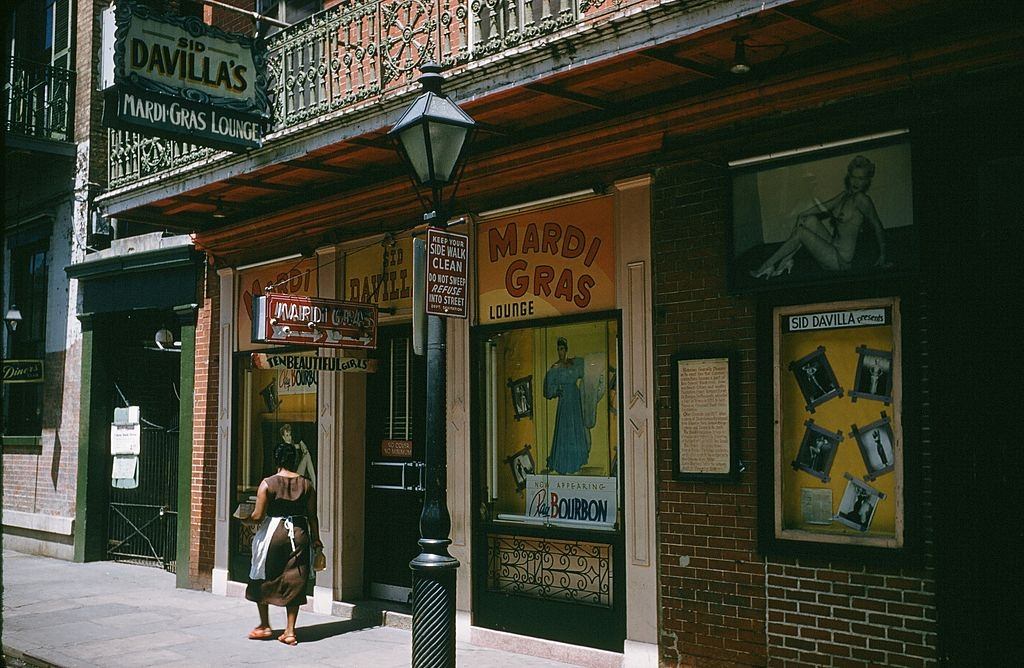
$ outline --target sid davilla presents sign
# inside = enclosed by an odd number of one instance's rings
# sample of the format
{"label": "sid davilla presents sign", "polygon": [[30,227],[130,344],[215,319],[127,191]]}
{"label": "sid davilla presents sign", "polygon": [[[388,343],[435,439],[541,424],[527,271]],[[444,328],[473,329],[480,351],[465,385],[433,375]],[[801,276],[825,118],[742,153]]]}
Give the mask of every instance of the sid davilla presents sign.
{"label": "sid davilla presents sign", "polygon": [[195,18],[157,14],[146,7],[124,0],[117,4],[115,17],[114,66],[114,86],[105,92],[103,121],[105,125],[222,149],[238,151],[261,147],[263,132],[270,118],[265,75],[265,50],[262,43],[244,35],[224,32]]}

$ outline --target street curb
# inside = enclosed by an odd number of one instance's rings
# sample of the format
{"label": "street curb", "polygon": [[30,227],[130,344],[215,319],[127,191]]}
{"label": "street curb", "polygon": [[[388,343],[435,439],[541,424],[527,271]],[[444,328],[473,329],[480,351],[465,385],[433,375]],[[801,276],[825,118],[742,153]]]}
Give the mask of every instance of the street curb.
{"label": "street curb", "polygon": [[56,664],[50,663],[44,660],[5,644],[2,644],[2,652],[3,656],[17,659],[30,666],[37,668],[58,668]]}

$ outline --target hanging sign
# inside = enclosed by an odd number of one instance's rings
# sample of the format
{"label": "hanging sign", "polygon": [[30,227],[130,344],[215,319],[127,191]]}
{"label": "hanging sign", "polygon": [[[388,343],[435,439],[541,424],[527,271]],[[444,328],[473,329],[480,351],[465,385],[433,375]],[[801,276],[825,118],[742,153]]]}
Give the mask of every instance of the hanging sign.
{"label": "hanging sign", "polygon": [[283,344],[294,344],[333,348],[376,348],[378,311],[374,305],[272,293],[253,298],[252,342]]}
{"label": "hanging sign", "polygon": [[486,221],[478,226],[477,245],[480,323],[520,320],[615,308],[615,283],[613,205],[611,197],[600,197],[576,203]]}
{"label": "hanging sign", "polygon": [[303,355],[290,355],[266,353],[252,353],[252,360],[254,368],[263,369],[275,369],[299,371],[356,372],[372,373],[376,371],[377,359],[367,358],[339,357],[319,357]]}
{"label": "hanging sign", "polygon": [[238,273],[237,298],[235,314],[237,331],[237,351],[246,351],[265,347],[251,342],[253,297],[266,294],[266,288],[271,287],[271,292],[314,297],[318,295],[318,268],[316,258],[307,258],[299,260],[288,260],[246,269]]}
{"label": "hanging sign", "polygon": [[43,360],[33,359],[17,360],[11,359],[2,361],[2,377],[4,383],[40,383],[44,381],[43,372]]}
{"label": "hanging sign", "polygon": [[468,275],[469,245],[468,236],[462,234],[431,228],[427,232],[426,255],[426,313],[433,315],[464,318],[468,317]]}
{"label": "hanging sign", "polygon": [[118,0],[115,13],[114,54],[114,86],[105,92],[103,123],[108,126],[229,150],[240,151],[261,146],[264,131],[271,118],[266,77],[266,54],[263,42],[239,33],[229,33],[204,23],[199,18],[161,14],[129,0]]}
{"label": "hanging sign", "polygon": [[380,444],[380,453],[382,457],[401,458],[411,458],[413,455],[413,441],[409,440],[393,439],[383,439]]}

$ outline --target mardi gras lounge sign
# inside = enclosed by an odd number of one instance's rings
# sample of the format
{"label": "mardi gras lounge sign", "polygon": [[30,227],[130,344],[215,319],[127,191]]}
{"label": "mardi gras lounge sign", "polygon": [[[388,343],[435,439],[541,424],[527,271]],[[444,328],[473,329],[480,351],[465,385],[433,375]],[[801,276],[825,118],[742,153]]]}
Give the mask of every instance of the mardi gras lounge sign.
{"label": "mardi gras lounge sign", "polygon": [[240,151],[261,146],[263,134],[270,117],[265,70],[265,49],[263,43],[241,34],[229,33],[205,24],[197,18],[160,14],[128,0],[118,0],[115,13],[114,54],[114,86],[105,92],[103,122],[108,126],[229,150]]}
{"label": "mardi gras lounge sign", "polygon": [[478,227],[477,246],[480,315],[482,323],[519,320],[610,309],[615,307],[613,203],[611,197],[599,197],[582,202],[485,221]]}
{"label": "mardi gras lounge sign", "polygon": [[334,348],[357,348],[376,349],[378,310],[375,305],[272,293],[253,298],[252,340],[259,343],[292,344]]}

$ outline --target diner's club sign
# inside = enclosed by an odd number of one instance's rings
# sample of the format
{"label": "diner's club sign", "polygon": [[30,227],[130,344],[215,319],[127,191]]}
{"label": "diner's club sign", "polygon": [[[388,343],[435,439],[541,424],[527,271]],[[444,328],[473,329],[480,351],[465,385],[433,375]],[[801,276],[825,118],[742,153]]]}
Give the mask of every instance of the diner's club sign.
{"label": "diner's club sign", "polygon": [[241,34],[229,33],[205,24],[198,18],[160,14],[128,0],[119,0],[116,7],[114,42],[114,86],[105,92],[103,120],[105,125],[227,150],[240,151],[261,146],[264,130],[271,117],[266,87],[265,49],[263,43]]}
{"label": "diner's club sign", "polygon": [[271,293],[253,297],[252,342],[262,343],[303,345],[334,348],[357,348],[376,349],[378,314],[376,305],[282,294]]}

